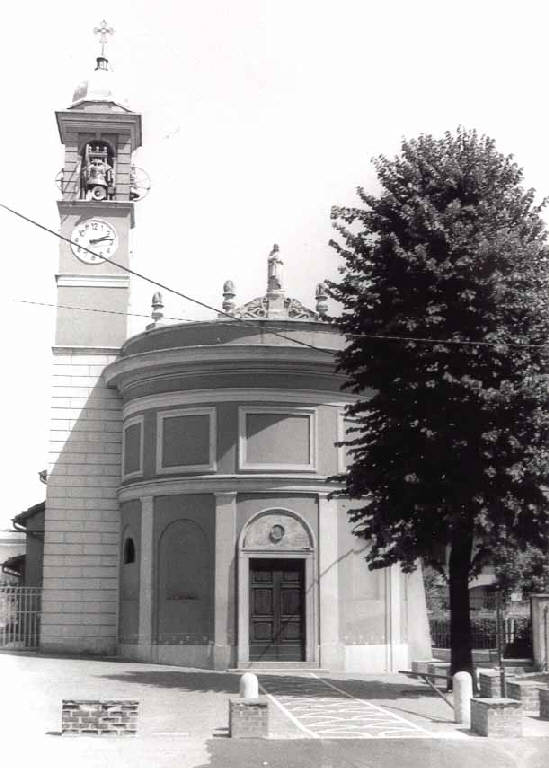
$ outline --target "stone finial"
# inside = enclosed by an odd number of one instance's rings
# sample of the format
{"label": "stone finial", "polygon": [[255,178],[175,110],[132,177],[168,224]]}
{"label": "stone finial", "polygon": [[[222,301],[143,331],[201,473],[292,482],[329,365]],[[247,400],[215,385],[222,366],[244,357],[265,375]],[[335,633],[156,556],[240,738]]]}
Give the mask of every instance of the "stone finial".
{"label": "stone finial", "polygon": [[151,305],[152,309],[151,316],[153,322],[146,326],[147,330],[157,327],[163,324],[163,320],[164,314],[163,312],[164,306],[161,293],[157,292],[153,294]]}
{"label": "stone finial", "polygon": [[316,298],[316,310],[321,318],[326,318],[328,311],[328,299],[327,288],[326,283],[322,282],[317,284],[315,296]]}
{"label": "stone finial", "polygon": [[275,244],[270,253],[268,259],[268,269],[267,292],[266,294],[268,298],[281,296],[283,294],[282,273],[281,269],[283,262],[279,255],[279,248],[277,244]]}
{"label": "stone finial", "polygon": [[232,280],[226,280],[223,285],[223,299],[222,308],[224,312],[228,314],[232,314],[235,308],[235,302],[234,300],[236,295],[235,286]]}

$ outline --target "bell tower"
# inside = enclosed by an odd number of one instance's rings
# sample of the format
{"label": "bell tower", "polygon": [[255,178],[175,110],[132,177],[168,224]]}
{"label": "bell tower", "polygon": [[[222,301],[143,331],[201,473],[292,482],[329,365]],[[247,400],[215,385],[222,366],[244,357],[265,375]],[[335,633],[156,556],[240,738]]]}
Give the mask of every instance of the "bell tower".
{"label": "bell tower", "polygon": [[[108,260],[129,267],[129,234],[134,224],[134,200],[139,194],[133,186],[132,154],[141,144],[141,116],[128,108],[118,96],[113,73],[105,54],[107,39],[114,32],[104,21],[93,31],[99,36],[100,52],[92,75],[75,89],[71,105],[65,110],[56,112],[58,128],[65,150],[63,167],[59,179],[62,198],[58,203],[61,235],[72,242],[60,241],[59,271],[57,275],[58,303],[56,342],[57,346],[118,347],[126,340],[126,316],[129,294],[129,275]],[[105,313],[81,311],[86,308],[109,310]]]}
{"label": "bell tower", "polygon": [[65,152],[62,171],[58,178],[62,196],[58,203],[61,239],[57,285],[57,314],[52,376],[43,578],[43,597],[39,645],[44,649],[79,652],[115,653],[118,641],[117,612],[120,527],[120,514],[117,493],[121,481],[122,403],[119,394],[107,388],[102,374],[106,366],[115,359],[126,338],[130,275],[110,261],[129,266],[129,235],[134,223],[134,203],[141,195],[141,182],[132,167],[132,153],[141,145],[141,118],[119,99],[105,50],[107,38],[114,31],[104,22],[94,31],[99,35],[100,52],[92,75],[76,88],[70,107],[55,114]]}

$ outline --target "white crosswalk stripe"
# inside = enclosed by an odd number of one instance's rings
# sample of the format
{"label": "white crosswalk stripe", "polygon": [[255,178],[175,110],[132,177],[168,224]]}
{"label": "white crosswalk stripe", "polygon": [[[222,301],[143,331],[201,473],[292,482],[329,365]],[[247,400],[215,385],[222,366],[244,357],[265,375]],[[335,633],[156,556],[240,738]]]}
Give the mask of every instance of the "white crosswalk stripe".
{"label": "white crosswalk stripe", "polygon": [[311,677],[260,677],[261,688],[309,738],[351,739],[386,738],[406,738],[429,737],[435,735],[412,722],[382,707],[365,700],[356,698],[326,681],[311,674]]}

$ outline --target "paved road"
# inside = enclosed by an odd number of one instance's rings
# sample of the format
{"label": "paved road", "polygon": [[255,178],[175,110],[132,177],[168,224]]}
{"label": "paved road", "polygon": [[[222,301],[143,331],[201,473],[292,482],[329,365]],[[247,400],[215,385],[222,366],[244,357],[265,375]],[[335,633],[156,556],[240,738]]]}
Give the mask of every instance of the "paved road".
{"label": "paved road", "polygon": [[297,726],[305,737],[313,738],[360,739],[404,737],[408,738],[431,737],[435,735],[381,706],[356,698],[338,687],[311,674],[309,677],[301,677],[259,678],[262,689],[273,701]]}
{"label": "paved road", "polygon": [[238,743],[229,739],[215,739],[207,743],[208,759],[195,768],[302,768],[547,768],[549,761],[549,739],[486,740],[480,737],[461,740],[423,739],[373,739],[369,741],[359,740],[312,740],[244,743],[241,739]]}
{"label": "paved road", "polygon": [[[110,660],[0,655],[0,753],[2,764],[46,768],[447,768],[549,768],[549,732],[546,724],[538,720],[539,738],[492,740],[456,732],[447,705],[420,685],[411,685],[396,675],[364,680],[333,676],[325,681],[309,676],[261,675],[265,685],[293,714],[291,720],[279,707],[273,707],[273,740],[232,740],[226,737],[228,721],[228,699],[238,693],[239,675]],[[140,700],[140,723],[137,737],[59,737],[61,698],[131,698]]]}

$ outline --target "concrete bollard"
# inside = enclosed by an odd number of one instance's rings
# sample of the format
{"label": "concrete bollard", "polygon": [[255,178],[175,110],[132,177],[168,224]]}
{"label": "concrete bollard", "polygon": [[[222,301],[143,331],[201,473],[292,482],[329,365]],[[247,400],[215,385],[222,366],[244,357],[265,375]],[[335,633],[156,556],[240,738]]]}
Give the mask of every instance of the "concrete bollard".
{"label": "concrete bollard", "polygon": [[455,722],[470,726],[470,708],[473,691],[471,674],[466,671],[460,671],[453,675],[453,685],[454,717]]}
{"label": "concrete bollard", "polygon": [[253,699],[258,698],[258,680],[255,674],[248,672],[240,677],[240,698]]}

